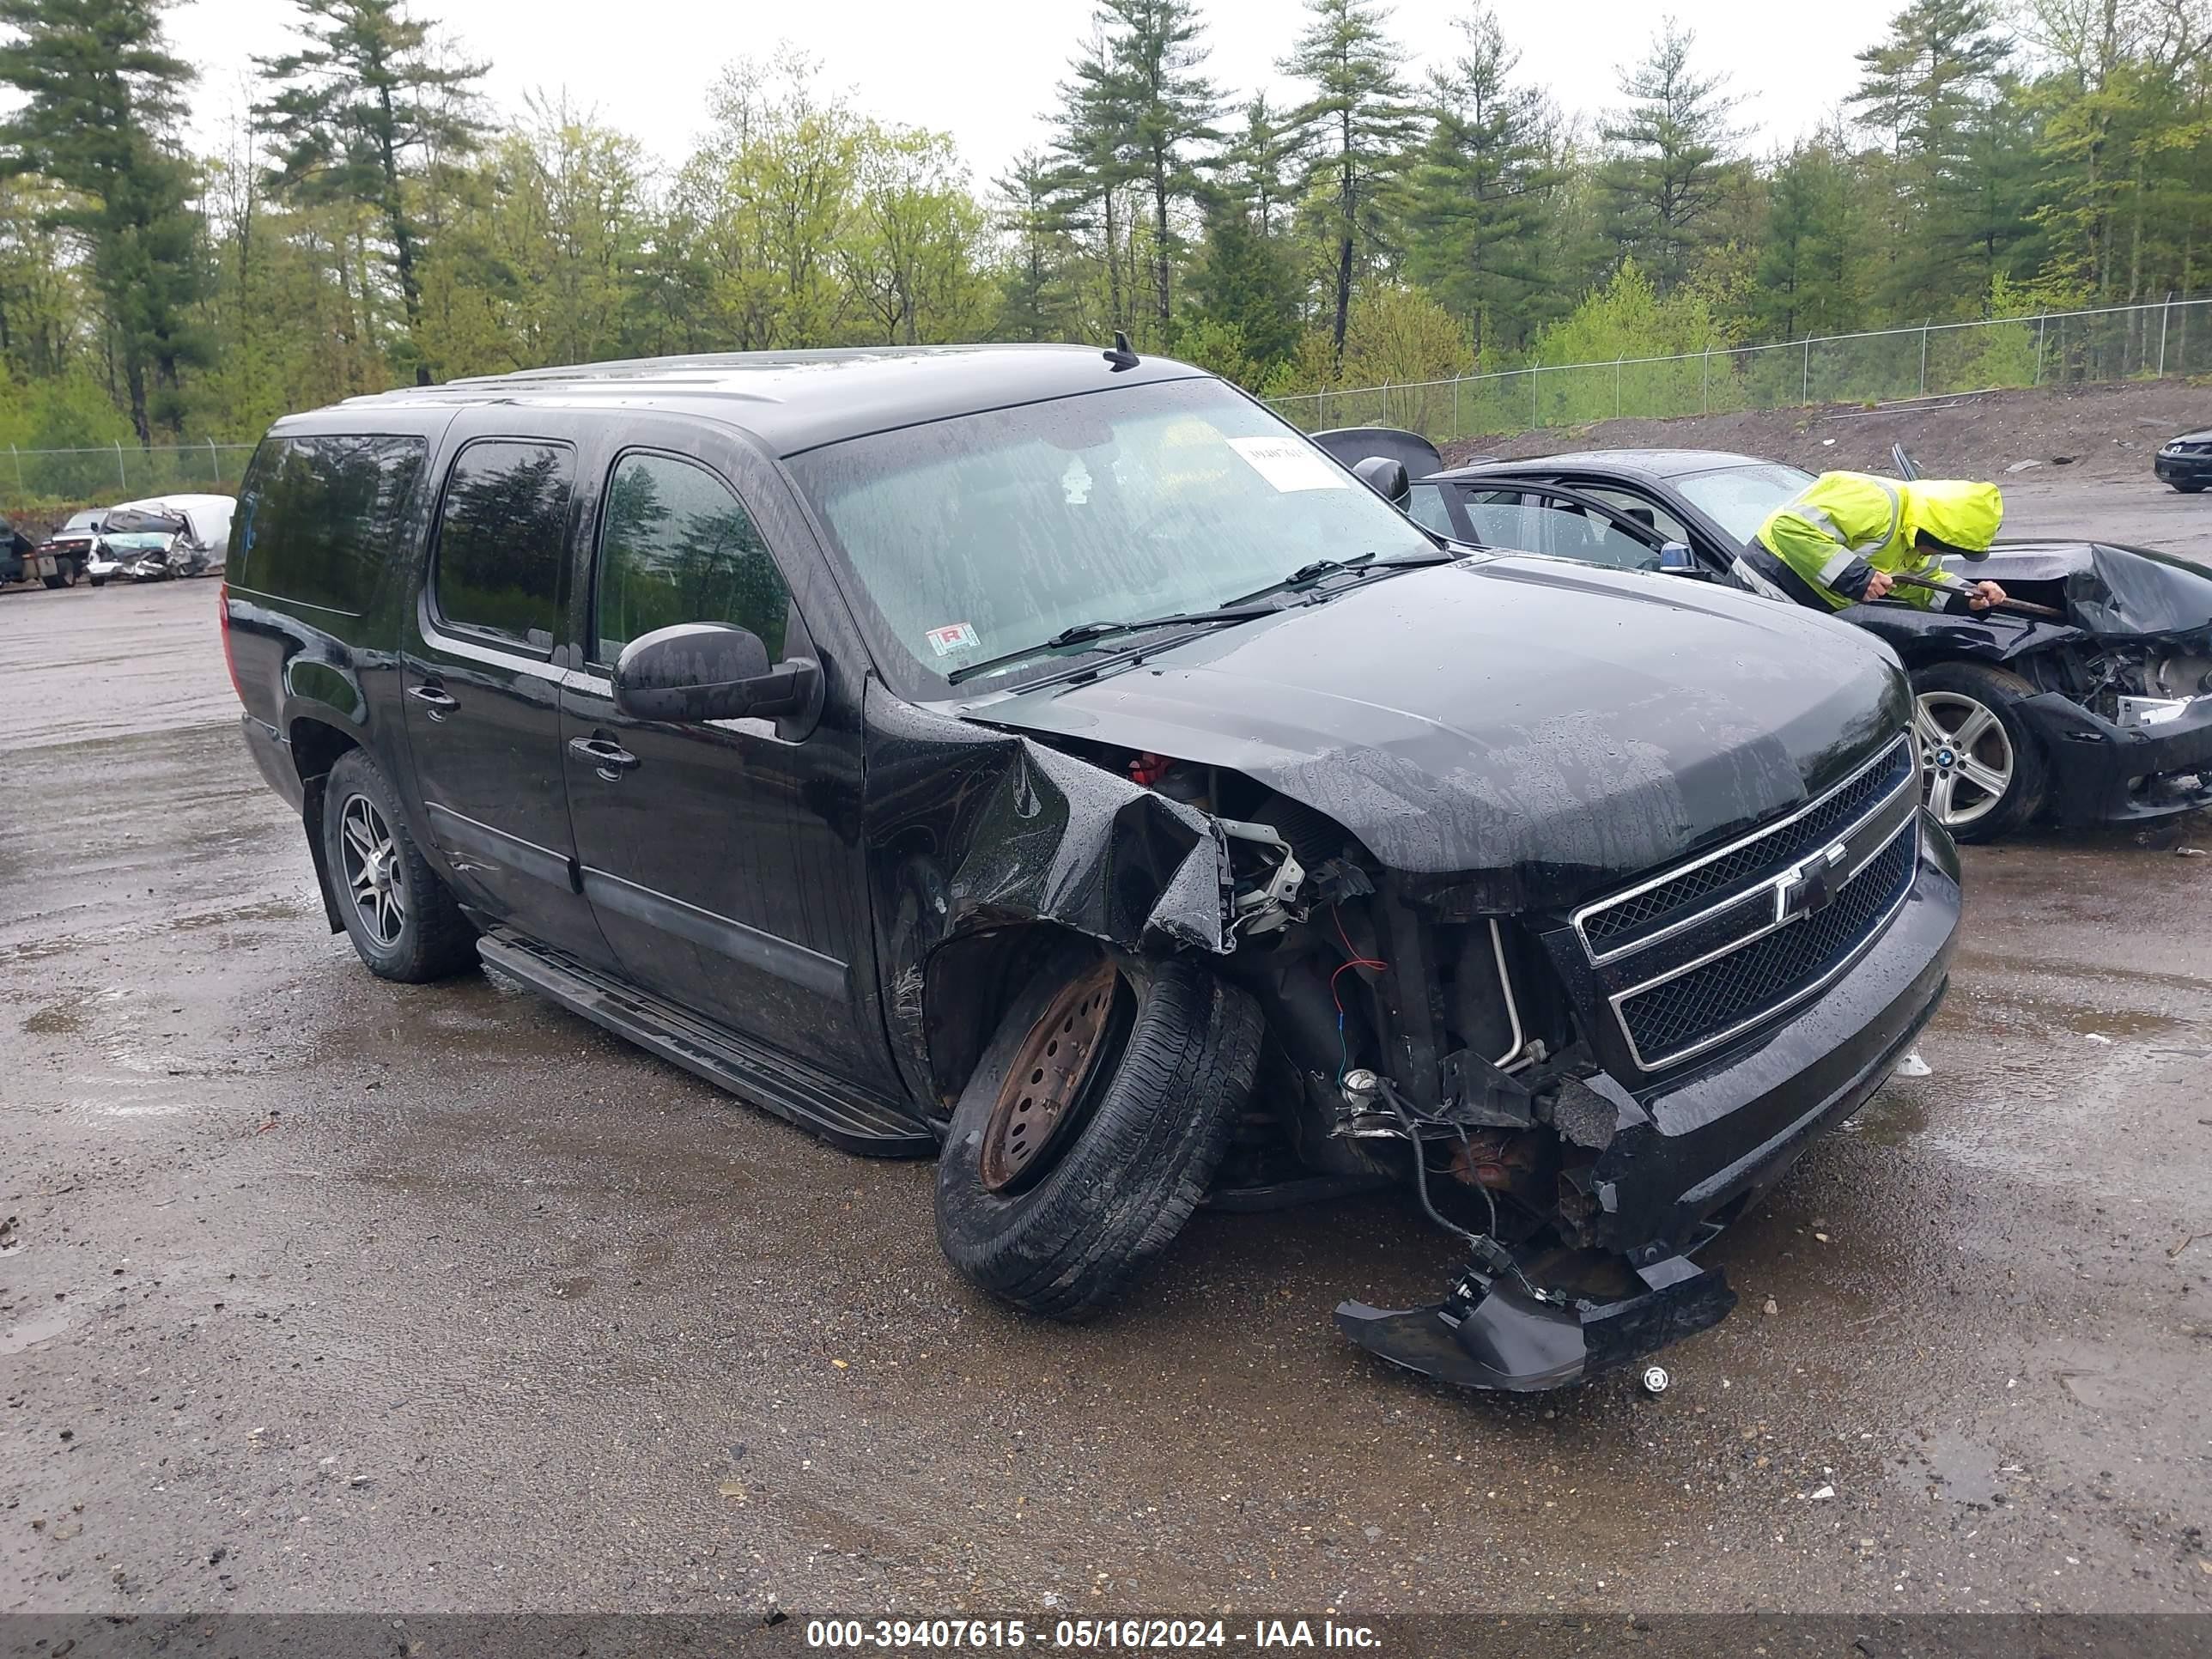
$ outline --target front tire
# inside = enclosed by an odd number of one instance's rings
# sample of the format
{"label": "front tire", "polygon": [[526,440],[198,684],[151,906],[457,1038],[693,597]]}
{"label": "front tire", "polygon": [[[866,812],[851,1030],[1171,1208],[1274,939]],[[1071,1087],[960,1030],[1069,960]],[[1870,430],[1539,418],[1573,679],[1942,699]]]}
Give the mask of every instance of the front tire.
{"label": "front tire", "polygon": [[2206,486],[2200,481],[2172,481],[2171,486],[2176,492],[2186,495],[2191,495],[2201,492]]}
{"label": "front tire", "polygon": [[1960,842],[1993,841],[2027,824],[2042,807],[2047,781],[2047,763],[2039,741],[2018,713],[2017,704],[2036,693],[2028,682],[2006,671],[1978,664],[1952,662],[1930,665],[1911,676],[1915,701],[1915,730],[1921,752],[1924,804]]}
{"label": "front tire", "polygon": [[353,749],[340,757],[329,775],[323,802],[322,831],[325,867],[341,918],[362,963],[379,977],[406,983],[423,983],[450,977],[476,965],[475,933],[444,884],[424,860],[409,832],[389,782],[366,752]]}
{"label": "front tire", "polygon": [[951,1263],[976,1285],[1026,1311],[1068,1321],[1084,1318],[1127,1287],[1181,1231],[1212,1181],[1255,1074],[1262,1017],[1251,996],[1193,961],[1131,961],[1073,940],[1050,957],[1006,1013],[955,1109],[937,1176],[936,1209],[939,1243]]}

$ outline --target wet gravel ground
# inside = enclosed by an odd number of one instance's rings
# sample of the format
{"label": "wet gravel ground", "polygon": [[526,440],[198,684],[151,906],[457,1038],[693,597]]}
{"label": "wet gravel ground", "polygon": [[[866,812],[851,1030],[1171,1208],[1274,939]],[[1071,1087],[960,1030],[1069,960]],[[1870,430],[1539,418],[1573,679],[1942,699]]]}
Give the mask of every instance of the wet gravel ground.
{"label": "wet gravel ground", "polygon": [[928,1167],[850,1159],[514,989],[477,977],[424,989],[375,981],[325,930],[298,827],[259,783],[232,728],[207,583],[145,590],[0,595],[0,1612],[331,1609],[1018,1610],[2212,1609],[2212,862],[2118,833],[1970,852],[1968,929],[1950,1001],[1923,1045],[1932,1076],[1896,1081],[1716,1249],[1743,1298],[1734,1318],[1670,1353],[1674,1389],[1651,1400],[1623,1377],[1535,1400],[1463,1396],[1378,1369],[1332,1333],[1334,1303],[1433,1298],[1452,1254],[1395,1200],[1195,1221],[1143,1293],[1093,1327],[1029,1322],[971,1294],[938,1256]]}

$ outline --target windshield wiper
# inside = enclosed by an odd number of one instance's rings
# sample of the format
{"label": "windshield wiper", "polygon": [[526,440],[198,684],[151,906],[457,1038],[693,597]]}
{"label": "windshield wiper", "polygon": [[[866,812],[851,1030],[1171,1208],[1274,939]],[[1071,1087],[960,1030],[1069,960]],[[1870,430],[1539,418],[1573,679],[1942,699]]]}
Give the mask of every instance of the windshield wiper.
{"label": "windshield wiper", "polygon": [[1122,622],[1093,621],[1075,624],[1038,643],[952,670],[945,678],[948,684],[956,685],[988,672],[1034,657],[1085,645],[1106,638],[1175,626],[1209,626],[1232,623],[1274,614],[1279,607],[1233,601],[1214,610]]}

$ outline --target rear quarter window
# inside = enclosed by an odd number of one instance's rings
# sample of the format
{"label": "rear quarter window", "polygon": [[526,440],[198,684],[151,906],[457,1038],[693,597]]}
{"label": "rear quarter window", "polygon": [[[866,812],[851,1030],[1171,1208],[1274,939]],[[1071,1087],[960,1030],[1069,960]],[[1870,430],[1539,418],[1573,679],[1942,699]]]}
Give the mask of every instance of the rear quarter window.
{"label": "rear quarter window", "polygon": [[331,435],[265,440],[257,451],[241,489],[233,522],[226,574],[232,586],[356,617],[370,608],[381,568],[401,550],[409,502],[426,463],[426,441],[409,435]]}

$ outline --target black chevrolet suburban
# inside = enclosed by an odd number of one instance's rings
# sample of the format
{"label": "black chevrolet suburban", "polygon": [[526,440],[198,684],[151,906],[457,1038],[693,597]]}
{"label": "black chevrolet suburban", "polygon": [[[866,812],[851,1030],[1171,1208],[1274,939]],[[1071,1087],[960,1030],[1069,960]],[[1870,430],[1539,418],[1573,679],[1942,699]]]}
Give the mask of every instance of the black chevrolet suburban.
{"label": "black chevrolet suburban", "polygon": [[389,393],[280,421],[257,450],[235,514],[222,618],[248,747],[270,784],[301,815],[328,915],[377,975],[422,982],[483,964],[852,1152],[938,1157],[938,1232],[947,1257],[977,1285],[1036,1314],[1079,1317],[1124,1286],[1202,1204],[1249,1209],[1399,1183],[1457,1243],[1448,1291],[1431,1307],[1337,1310],[1350,1338],[1396,1364],[1468,1386],[1537,1389],[1614,1367],[1723,1317],[1734,1297],[1700,1253],[1805,1147],[1878,1089],[1942,995],[1960,902],[1954,848],[1921,810],[1906,689],[1894,657],[1858,629],[1715,587],[1439,541],[1244,394],[1208,374],[1116,348],[957,348],[692,357],[557,369]]}

